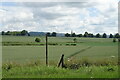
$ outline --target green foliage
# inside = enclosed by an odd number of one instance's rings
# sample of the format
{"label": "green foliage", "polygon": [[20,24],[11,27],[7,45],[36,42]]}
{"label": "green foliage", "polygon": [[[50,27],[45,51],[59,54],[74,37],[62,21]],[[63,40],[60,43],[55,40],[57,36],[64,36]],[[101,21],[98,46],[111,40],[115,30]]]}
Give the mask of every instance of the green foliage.
{"label": "green foliage", "polygon": [[6,35],[10,35],[10,31],[8,31],[4,34]]}
{"label": "green foliage", "polygon": [[75,38],[73,40],[75,44],[77,41],[77,39]]}
{"label": "green foliage", "polygon": [[116,38],[113,38],[113,42],[116,42]]}
{"label": "green foliage", "polygon": [[36,38],[35,41],[36,42],[40,42],[40,38]]}
{"label": "green foliage", "polygon": [[90,33],[89,32],[88,37],[94,37],[94,35]]}
{"label": "green foliage", "polygon": [[0,33],[3,35],[5,35],[5,32],[3,31]]}
{"label": "green foliage", "polygon": [[105,38],[107,38],[107,36],[105,32],[102,37]]}
{"label": "green foliage", "polygon": [[55,32],[54,31],[51,35],[51,36],[56,37],[57,33]]}
{"label": "green foliage", "polygon": [[28,34],[29,33],[25,30],[23,30],[22,32],[21,30],[21,35],[23,35],[24,36]]}
{"label": "green foliage", "polygon": [[84,37],[88,37],[88,32],[85,32],[84,35]]}
{"label": "green foliage", "polygon": [[95,36],[91,33],[85,32],[84,35],[84,37],[93,37]]}
{"label": "green foliage", "polygon": [[70,37],[70,35],[71,34],[67,33],[66,32],[65,37]]}
{"label": "green foliage", "polygon": [[50,31],[49,33],[48,31],[47,36],[50,37],[51,35]]}
{"label": "green foliage", "polygon": [[83,37],[83,35],[81,34],[76,35],[79,37]]}
{"label": "green foliage", "polygon": [[110,34],[109,38],[113,38],[113,36],[114,35]]}
{"label": "green foliage", "polygon": [[101,36],[98,32],[98,34],[96,34],[96,38],[101,38]]}
{"label": "green foliage", "polygon": [[76,37],[76,35],[77,34],[73,33],[72,32],[71,37]]}
{"label": "green foliage", "polygon": [[118,38],[118,42],[120,42],[120,38]]}
{"label": "green foliage", "polygon": [[116,38],[120,38],[120,37],[119,33],[116,33],[114,37]]}
{"label": "green foliage", "polygon": [[28,35],[29,37],[28,32],[29,31],[24,30],[22,31],[8,31],[6,32],[2,31],[2,35],[8,35],[17,36],[21,36],[22,35],[23,36]]}

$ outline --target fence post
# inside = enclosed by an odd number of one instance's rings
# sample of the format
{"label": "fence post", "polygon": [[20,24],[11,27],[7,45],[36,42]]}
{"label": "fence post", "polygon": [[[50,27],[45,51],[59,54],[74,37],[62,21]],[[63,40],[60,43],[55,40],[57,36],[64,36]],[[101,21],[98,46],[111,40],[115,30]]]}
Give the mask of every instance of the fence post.
{"label": "fence post", "polygon": [[48,66],[48,44],[47,33],[46,36],[46,66]]}
{"label": "fence post", "polygon": [[62,65],[62,69],[64,66],[64,55],[63,53],[59,62],[58,67],[59,67],[61,63]]}

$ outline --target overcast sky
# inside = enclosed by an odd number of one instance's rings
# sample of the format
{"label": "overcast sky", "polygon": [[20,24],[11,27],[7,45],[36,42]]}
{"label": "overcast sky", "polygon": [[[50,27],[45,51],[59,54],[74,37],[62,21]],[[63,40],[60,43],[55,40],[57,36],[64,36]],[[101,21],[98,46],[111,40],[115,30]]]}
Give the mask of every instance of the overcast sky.
{"label": "overcast sky", "polygon": [[0,7],[0,21],[3,23],[0,23],[0,31],[8,31],[24,30],[24,29],[29,31],[48,32],[53,32],[53,31],[61,33],[70,33],[71,31],[71,30],[76,33],[83,33],[87,31],[87,32],[92,33],[105,33],[109,34],[111,33],[113,34],[118,32],[118,1],[120,0],[96,0],[96,2],[92,2],[88,0],[86,1],[88,2],[6,2],[0,3],[3,5],[1,6]]}

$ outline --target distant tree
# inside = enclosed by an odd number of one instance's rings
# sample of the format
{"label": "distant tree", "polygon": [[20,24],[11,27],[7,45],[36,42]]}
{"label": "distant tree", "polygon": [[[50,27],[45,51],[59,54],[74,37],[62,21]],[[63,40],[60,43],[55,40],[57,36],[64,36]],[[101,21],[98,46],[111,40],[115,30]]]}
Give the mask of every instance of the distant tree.
{"label": "distant tree", "polygon": [[51,35],[51,36],[56,37],[57,33],[55,32],[54,31]]}
{"label": "distant tree", "polygon": [[70,37],[70,35],[71,34],[67,33],[66,32],[65,37]]}
{"label": "distant tree", "polygon": [[96,34],[96,38],[101,38],[101,36],[98,32],[98,34]]}
{"label": "distant tree", "polygon": [[29,32],[28,35],[29,36],[30,36]]}
{"label": "distant tree", "polygon": [[77,34],[73,33],[72,32],[71,37],[76,37],[76,35]]}
{"label": "distant tree", "polygon": [[50,37],[51,35],[50,31],[49,33],[48,31],[47,36]]}
{"label": "distant tree", "polygon": [[110,34],[109,38],[113,38],[113,36],[114,35]]}
{"label": "distant tree", "polygon": [[77,41],[77,39],[75,38],[73,40],[75,44]]}
{"label": "distant tree", "polygon": [[10,31],[8,31],[4,34],[6,35],[10,35]]}
{"label": "distant tree", "polygon": [[91,37],[94,37],[93,33],[92,35],[91,33]]}
{"label": "distant tree", "polygon": [[28,31],[24,30],[22,30],[21,33],[22,36],[24,36],[28,34]]}
{"label": "distant tree", "polygon": [[116,38],[120,38],[120,37],[119,33],[116,33],[114,37]]}
{"label": "distant tree", "polygon": [[107,36],[105,32],[102,37],[103,38],[107,38]]}
{"label": "distant tree", "polygon": [[118,42],[120,42],[120,38],[118,38]]}
{"label": "distant tree", "polygon": [[113,42],[116,42],[116,38],[113,38]]}
{"label": "distant tree", "polygon": [[90,34],[89,32],[88,37],[94,37],[94,36],[91,32]]}
{"label": "distant tree", "polygon": [[88,37],[88,32],[85,32],[84,35],[84,37]]}
{"label": "distant tree", "polygon": [[36,37],[35,42],[40,42],[40,40],[41,39],[37,38]]}
{"label": "distant tree", "polygon": [[3,31],[2,30],[1,35],[5,35],[5,32]]}
{"label": "distant tree", "polygon": [[77,37],[82,37],[83,35],[82,34],[78,34]]}

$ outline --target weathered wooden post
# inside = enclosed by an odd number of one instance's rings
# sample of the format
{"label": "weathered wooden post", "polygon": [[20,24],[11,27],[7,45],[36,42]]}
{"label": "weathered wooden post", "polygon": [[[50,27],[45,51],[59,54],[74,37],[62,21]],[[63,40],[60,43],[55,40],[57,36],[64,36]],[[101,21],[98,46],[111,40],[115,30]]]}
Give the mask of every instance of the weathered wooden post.
{"label": "weathered wooden post", "polygon": [[46,66],[48,66],[48,38],[46,33]]}
{"label": "weathered wooden post", "polygon": [[59,68],[60,65],[61,63],[62,68],[66,68],[64,62],[64,54],[62,54],[60,61],[58,65]]}

